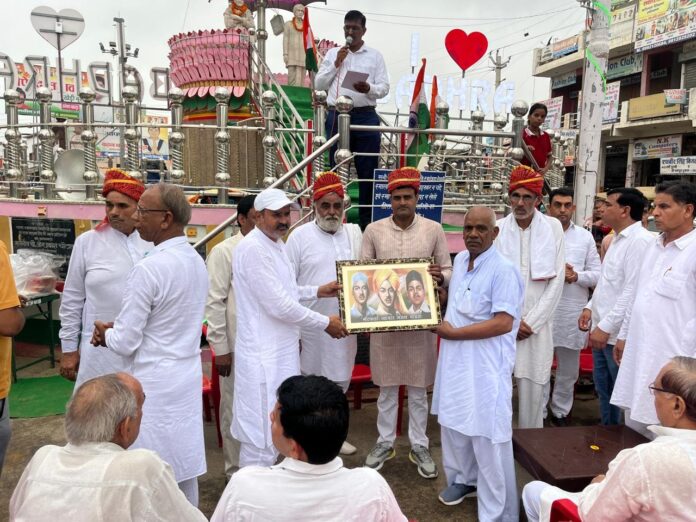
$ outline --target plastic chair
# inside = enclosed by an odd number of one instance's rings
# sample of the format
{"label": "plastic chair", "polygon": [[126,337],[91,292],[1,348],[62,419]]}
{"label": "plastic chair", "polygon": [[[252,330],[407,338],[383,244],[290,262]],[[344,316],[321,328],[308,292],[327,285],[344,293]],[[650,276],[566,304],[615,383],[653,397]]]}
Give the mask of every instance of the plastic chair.
{"label": "plastic chair", "polygon": [[569,499],[560,499],[553,502],[552,504],[549,522],[581,522],[581,518],[579,517],[577,505]]}
{"label": "plastic chair", "polygon": [[355,364],[353,369],[350,386],[353,390],[353,401],[355,410],[360,410],[362,402],[362,393],[363,385],[371,380],[371,371],[369,366],[364,364]]}

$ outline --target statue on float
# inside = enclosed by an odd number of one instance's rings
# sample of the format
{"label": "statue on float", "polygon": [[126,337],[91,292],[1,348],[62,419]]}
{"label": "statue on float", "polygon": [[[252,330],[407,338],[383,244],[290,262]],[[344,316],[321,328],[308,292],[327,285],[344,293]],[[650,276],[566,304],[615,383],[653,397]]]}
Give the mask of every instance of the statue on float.
{"label": "statue on float", "polygon": [[254,28],[254,21],[251,11],[246,4],[244,0],[231,0],[228,6],[223,13],[225,26],[226,29],[245,29],[249,30]]}
{"label": "statue on float", "polygon": [[304,82],[306,71],[305,65],[306,55],[303,35],[305,7],[301,4],[296,4],[293,8],[293,18],[289,21],[285,23],[283,34],[283,54],[284,62],[288,70],[288,76],[287,85],[294,86],[304,86]]}

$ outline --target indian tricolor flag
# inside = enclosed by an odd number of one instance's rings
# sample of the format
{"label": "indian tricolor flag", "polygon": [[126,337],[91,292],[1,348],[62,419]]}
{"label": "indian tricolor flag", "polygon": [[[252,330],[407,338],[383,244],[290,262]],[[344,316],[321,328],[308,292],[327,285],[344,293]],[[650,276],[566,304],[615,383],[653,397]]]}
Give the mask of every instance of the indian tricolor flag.
{"label": "indian tricolor flag", "polygon": [[[422,65],[416,78],[415,86],[409,114],[409,128],[427,129],[430,125],[430,115],[425,90],[424,79],[426,63],[426,59],[422,59]],[[409,134],[407,140],[407,166],[417,167],[421,155],[428,152],[429,148],[428,139],[428,135],[424,134]]]}
{"label": "indian tricolor flag", "polygon": [[[436,108],[437,104],[440,100],[438,88],[437,77],[436,75],[433,75],[432,88],[431,92],[430,113],[430,128],[436,128]],[[435,134],[430,135],[432,141],[435,139]]]}
{"label": "indian tricolor flag", "polygon": [[313,32],[310,25],[309,16],[309,9],[307,8],[304,13],[303,34],[304,44],[305,42],[306,58],[305,64],[307,70],[311,72],[317,72],[318,68],[317,51],[314,40]]}

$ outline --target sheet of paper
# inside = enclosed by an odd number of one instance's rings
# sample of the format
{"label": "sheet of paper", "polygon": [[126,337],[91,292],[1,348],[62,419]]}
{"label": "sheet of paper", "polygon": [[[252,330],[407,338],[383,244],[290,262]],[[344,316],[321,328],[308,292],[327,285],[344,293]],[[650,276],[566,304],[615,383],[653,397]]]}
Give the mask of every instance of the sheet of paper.
{"label": "sheet of paper", "polygon": [[346,74],[341,85],[342,88],[348,89],[357,92],[354,87],[354,84],[363,81],[367,81],[369,74],[361,72],[349,70]]}

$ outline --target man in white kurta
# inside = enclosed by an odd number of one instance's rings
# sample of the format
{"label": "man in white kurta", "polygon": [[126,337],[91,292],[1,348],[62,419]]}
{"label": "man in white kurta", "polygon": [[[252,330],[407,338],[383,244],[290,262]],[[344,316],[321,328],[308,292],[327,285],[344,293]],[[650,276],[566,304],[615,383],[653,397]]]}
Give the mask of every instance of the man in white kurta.
{"label": "man in white kurta", "polygon": [[65,422],[68,443],[62,447],[50,445],[39,448],[25,469],[15,489],[10,502],[10,520],[23,521],[90,521],[103,520],[164,522],[173,520],[182,521],[206,521],[205,516],[189,503],[178,487],[170,466],[153,451],[142,449],[128,450],[138,433],[144,397],[142,387],[132,376],[121,373],[103,376],[87,381],[84,387],[77,390],[68,406]]}
{"label": "man in white kurta", "polygon": [[233,283],[232,262],[235,249],[239,243],[255,226],[255,211],[253,207],[255,196],[249,195],[241,199],[237,206],[237,219],[240,229],[238,233],[214,246],[207,257],[206,263],[209,279],[208,297],[206,302],[205,315],[207,322],[207,339],[215,352],[215,365],[220,377],[220,428],[223,438],[223,450],[225,473],[228,480],[239,465],[239,442],[231,436],[232,411],[234,384],[233,355],[237,320]]}
{"label": "man in white kurta", "polygon": [[563,230],[558,220],[543,215],[535,208],[541,201],[543,177],[528,167],[520,166],[512,170],[509,188],[509,195],[513,213],[498,221],[500,232],[495,243],[499,252],[508,259],[519,269],[525,285],[525,299],[520,326],[517,336],[517,348],[514,374],[517,381],[518,397],[518,428],[543,428],[544,387],[549,382],[554,350],[552,332],[553,317],[563,289],[565,269],[565,255]]}
{"label": "man in white kurta", "polygon": [[620,408],[609,404],[618,373],[618,366],[614,358],[613,349],[620,331],[635,297],[638,274],[641,266],[641,255],[654,240],[652,234],[643,228],[640,219],[647,200],[638,189],[622,187],[610,190],[604,207],[603,220],[614,232],[611,246],[606,252],[602,265],[600,276],[591,300],[586,306],[579,319],[579,326],[584,330],[590,330],[589,342],[593,349],[593,380],[599,400],[601,423],[605,425],[614,425],[620,422]]}
{"label": "man in white kurta", "polygon": [[[573,189],[567,188],[559,188],[551,192],[548,215],[559,220],[564,230],[565,248],[565,280],[562,294],[557,306],[553,321],[553,336],[554,348],[557,364],[550,407],[551,411],[551,423],[560,426],[567,424],[566,417],[572,409],[574,396],[574,387],[579,375],[579,362],[580,352],[587,344],[587,334],[579,329],[577,320],[589,297],[589,290],[595,286],[599,278],[601,267],[601,263],[593,236],[588,230],[577,226],[571,220],[575,209]],[[544,405],[549,403],[550,381],[544,388]],[[544,407],[544,419],[548,412]]]}
{"label": "man in white kurta", "polygon": [[144,239],[152,241],[156,246],[131,271],[125,284],[124,306],[112,326],[96,321],[93,343],[121,355],[133,358],[133,374],[141,381],[147,397],[140,434],[133,447],[153,449],[172,467],[177,481],[189,500],[196,507],[198,503],[197,477],[206,472],[201,393],[202,372],[200,356],[200,340],[207,290],[207,274],[203,260],[186,240],[183,229],[190,220],[191,208],[180,188],[168,184],[158,184],[145,191],[138,205],[136,226]]}
{"label": "man in white kurta", "polygon": [[[696,357],[696,231],[693,224],[696,201],[696,187],[692,184],[681,183],[673,185],[657,185],[654,216],[656,224],[661,233],[642,255],[643,260],[637,281],[635,299],[618,337],[617,348],[625,345],[617,379],[610,402],[626,410],[626,424],[638,431],[645,433],[647,425],[656,423],[655,411],[651,408],[648,387],[654,380],[657,370],[672,357],[679,355]],[[611,245],[608,256],[615,246]]]}
{"label": "man in white kurta", "polygon": [[285,380],[277,390],[277,401],[271,414],[273,442],[285,459],[271,467],[249,466],[235,474],[223,493],[212,517],[211,522],[265,522],[316,522],[339,521],[402,522],[406,521],[387,482],[376,471],[363,467],[346,469],[337,454],[348,432],[349,414],[348,402],[341,388],[323,376],[293,376]]}
{"label": "man in white kurta", "polygon": [[87,380],[98,376],[121,371],[130,371],[132,362],[128,357],[104,350],[94,350],[90,344],[94,321],[113,322],[121,309],[124,287],[123,283],[131,269],[154,246],[142,239],[135,227],[133,216],[137,203],[144,189],[144,185],[118,169],[111,169],[106,172],[102,194],[106,201],[106,219],[94,229],[86,232],[77,237],[72,251],[59,312],[61,323],[60,334],[62,356],[60,374],[71,380],[76,380],[75,389]]}
{"label": "man in white kurta", "polygon": [[272,443],[269,416],[274,407],[276,390],[287,377],[300,374],[299,338],[302,327],[326,332],[333,337],[344,337],[347,333],[338,316],[328,317],[301,305],[300,299],[334,297],[339,286],[334,283],[317,286],[298,286],[295,275],[282,239],[289,229],[292,203],[283,192],[277,189],[266,189],[257,196],[254,204],[257,214],[256,227],[238,245],[233,261],[234,284],[237,312],[237,327],[234,360],[235,379],[232,430],[232,436],[241,442],[239,462],[240,468],[250,465],[271,466],[275,461],[278,454]]}
{"label": "man in white kurta", "polygon": [[478,519],[484,521],[516,521],[518,514],[517,492],[512,447],[512,375],[515,359],[515,337],[521,313],[524,289],[519,271],[492,246],[497,230],[494,211],[484,207],[474,207],[467,214],[464,224],[464,238],[467,249],[459,253],[455,259],[448,295],[447,311],[443,322],[438,329],[441,341],[433,398],[432,412],[437,415],[441,428],[443,463],[448,486],[438,497],[447,505],[456,505],[478,489]]}

